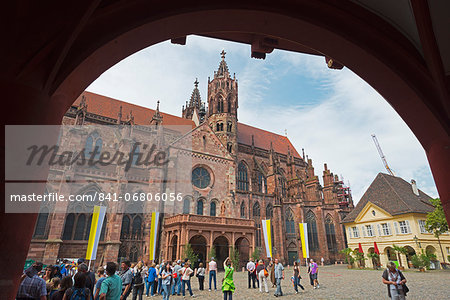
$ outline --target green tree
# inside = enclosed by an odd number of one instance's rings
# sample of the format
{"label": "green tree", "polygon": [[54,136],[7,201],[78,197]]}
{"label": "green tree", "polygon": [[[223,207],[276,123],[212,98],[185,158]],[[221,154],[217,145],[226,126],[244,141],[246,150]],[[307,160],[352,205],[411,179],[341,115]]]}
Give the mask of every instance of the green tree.
{"label": "green tree", "polygon": [[438,241],[444,262],[445,264],[445,258],[440,239],[440,235],[441,235],[449,230],[449,228],[441,202],[439,198],[435,199],[430,199],[435,209],[431,212],[427,214],[426,224],[425,224],[427,231],[432,232]]}
{"label": "green tree", "polygon": [[352,266],[355,260],[353,256],[352,257],[353,250],[349,248],[345,248],[340,251],[340,253],[344,254],[345,258],[346,261],[348,265]]}
{"label": "green tree", "polygon": [[354,251],[353,249],[353,254],[355,257],[356,261],[360,262],[359,263],[360,268],[362,265],[364,268],[364,261],[368,259],[366,257],[365,259],[364,253],[359,252],[359,249],[355,249]]}
{"label": "green tree", "polygon": [[198,258],[198,254],[195,253],[192,248],[190,244],[189,243],[185,245],[183,249],[184,257],[185,258],[189,259],[189,261],[193,264],[197,262]]}
{"label": "green tree", "polygon": [[374,269],[378,269],[378,265],[379,255],[376,253],[372,252],[368,252],[367,254],[368,258],[370,258],[372,262],[373,266]]}
{"label": "green tree", "polygon": [[252,256],[253,259],[256,263],[260,258],[260,253],[259,248],[256,247],[254,251],[253,251],[251,256]]}
{"label": "green tree", "polygon": [[240,257],[238,249],[234,247],[231,247],[230,252],[230,258],[232,262],[233,266],[236,272],[237,271],[239,270],[239,257]]}
{"label": "green tree", "polygon": [[215,246],[212,246],[208,254],[209,259],[210,261],[212,257],[213,259],[213,257],[216,258],[216,253]]}
{"label": "green tree", "polygon": [[399,266],[402,267],[401,257],[401,253],[402,254],[406,255],[408,252],[408,250],[404,247],[393,244],[393,249],[396,253],[399,262]]}

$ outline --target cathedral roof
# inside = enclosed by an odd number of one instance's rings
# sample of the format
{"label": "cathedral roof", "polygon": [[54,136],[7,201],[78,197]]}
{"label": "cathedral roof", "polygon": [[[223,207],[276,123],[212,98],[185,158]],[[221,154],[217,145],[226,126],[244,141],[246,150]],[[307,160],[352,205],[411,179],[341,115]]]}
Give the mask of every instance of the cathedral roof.
{"label": "cathedral roof", "polygon": [[272,143],[275,152],[287,155],[289,148],[293,157],[302,158],[286,136],[281,135],[271,132],[247,125],[242,123],[238,123],[238,129],[237,127],[238,137],[238,143],[249,145],[252,145],[252,136],[253,134],[254,146],[256,147],[268,150],[270,149],[270,144]]}
{"label": "cathedral roof", "polygon": [[368,188],[356,206],[346,217],[343,221],[344,223],[353,222],[369,201],[372,203],[383,209],[391,215],[396,215],[408,213],[428,213],[432,211],[433,207],[430,201],[431,197],[419,190],[419,196],[414,194],[411,184],[407,182],[402,178],[382,173],[380,172]]}
{"label": "cathedral roof", "polygon": [[221,57],[222,59],[219,65],[218,71],[216,72],[216,76],[224,76],[224,75],[229,73],[228,67],[226,62],[225,60],[225,56],[226,52],[223,50],[221,53]]}
{"label": "cathedral roof", "polygon": [[[86,91],[76,99],[73,105],[78,107],[84,94],[87,107],[87,112],[115,119],[117,119],[121,106],[122,108],[122,116],[130,115],[131,110],[134,117],[134,123],[137,125],[149,125],[155,113],[155,110],[140,106],[121,101],[116,99]],[[270,150],[270,144],[272,143],[274,151],[286,155],[289,149],[294,157],[301,158],[287,137],[238,122],[238,143],[252,145],[252,134],[255,147],[267,150]],[[163,125],[188,125],[192,128],[196,127],[195,123],[191,120],[160,112],[163,121]]]}
{"label": "cathedral roof", "polygon": [[[85,96],[87,107],[87,112],[115,119],[117,119],[121,106],[122,108],[122,114],[125,118],[132,110],[132,116],[133,114],[135,124],[140,125],[149,125],[155,112],[155,110],[121,101],[116,99],[85,91],[85,92],[76,99],[73,105],[78,106],[80,103],[83,95]],[[172,125],[187,125],[194,129],[195,123],[191,120],[160,112],[160,114],[163,118],[163,124]]]}
{"label": "cathedral roof", "polygon": [[203,105],[202,104],[200,93],[198,87],[198,81],[196,78],[196,81],[194,83],[195,86],[191,95],[190,101],[189,103],[189,107],[195,107],[199,108]]}

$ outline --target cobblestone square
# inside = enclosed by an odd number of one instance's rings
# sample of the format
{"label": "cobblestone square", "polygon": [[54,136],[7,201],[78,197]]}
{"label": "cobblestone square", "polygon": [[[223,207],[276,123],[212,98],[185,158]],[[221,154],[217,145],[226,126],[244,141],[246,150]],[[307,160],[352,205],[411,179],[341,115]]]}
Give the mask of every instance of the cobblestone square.
{"label": "cobblestone square", "polygon": [[[232,298],[236,300],[271,299],[388,299],[386,286],[382,284],[381,277],[383,269],[377,270],[371,270],[347,269],[347,265],[340,265],[336,266],[325,266],[319,268],[319,277],[320,289],[315,290],[309,283],[309,278],[306,272],[306,267],[303,268],[301,274],[303,278],[300,283],[306,288],[303,292],[299,287],[299,293],[296,295],[289,278],[292,276],[292,268],[285,269],[286,279],[282,281],[282,289],[285,296],[276,298],[273,294],[276,290],[269,285],[269,293],[260,293],[258,289],[248,289],[247,282],[247,273],[241,272],[235,273],[234,277],[236,288]],[[450,299],[450,271],[441,270],[422,272],[414,271],[405,271],[404,274],[408,281],[407,284],[410,290],[406,299]],[[197,296],[195,299],[215,300],[224,299],[221,290],[208,292],[208,278],[205,279],[205,291],[199,291],[197,278],[193,277],[192,282],[193,292]],[[218,273],[218,285],[220,285],[223,273]],[[183,297],[171,296],[170,299],[181,299]],[[157,296],[152,299],[162,298],[161,296]]]}

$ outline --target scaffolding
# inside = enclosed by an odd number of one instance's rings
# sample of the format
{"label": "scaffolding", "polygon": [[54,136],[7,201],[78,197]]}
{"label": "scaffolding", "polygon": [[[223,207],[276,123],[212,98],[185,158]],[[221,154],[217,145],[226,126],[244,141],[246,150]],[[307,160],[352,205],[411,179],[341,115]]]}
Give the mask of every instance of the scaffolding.
{"label": "scaffolding", "polygon": [[335,181],[336,187],[338,202],[338,204],[342,207],[348,207],[352,200],[351,196],[351,192],[350,187],[346,186],[343,181],[337,181],[336,183]]}

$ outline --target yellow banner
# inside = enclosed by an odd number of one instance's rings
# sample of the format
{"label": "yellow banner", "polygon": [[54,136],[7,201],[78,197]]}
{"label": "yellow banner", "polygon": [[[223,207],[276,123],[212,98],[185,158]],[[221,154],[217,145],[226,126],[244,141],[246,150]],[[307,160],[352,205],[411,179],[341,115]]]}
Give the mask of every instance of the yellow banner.
{"label": "yellow banner", "polygon": [[92,217],[90,232],[89,237],[88,246],[87,250],[86,257],[87,260],[91,260],[93,252],[95,241],[98,223],[100,208],[101,207],[95,205],[94,210]]}

